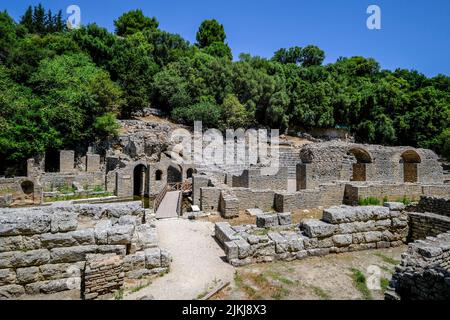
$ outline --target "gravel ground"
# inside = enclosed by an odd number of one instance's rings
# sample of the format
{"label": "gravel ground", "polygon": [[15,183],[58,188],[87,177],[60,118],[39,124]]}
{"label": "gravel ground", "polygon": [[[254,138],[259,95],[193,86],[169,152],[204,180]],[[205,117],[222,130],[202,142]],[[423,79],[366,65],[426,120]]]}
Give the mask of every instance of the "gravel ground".
{"label": "gravel ground", "polygon": [[204,294],[219,281],[226,282],[233,280],[234,272],[234,268],[223,260],[224,253],[213,237],[214,231],[214,223],[203,221],[197,221],[193,222],[185,219],[170,219],[157,221],[157,226],[159,242],[160,247],[167,249],[172,255],[173,259],[169,273],[161,277],[154,279],[150,285],[136,292],[124,295],[124,299],[129,300],[139,299],[146,296],[151,297],[157,300],[163,299],[172,300],[190,300],[195,299]]}

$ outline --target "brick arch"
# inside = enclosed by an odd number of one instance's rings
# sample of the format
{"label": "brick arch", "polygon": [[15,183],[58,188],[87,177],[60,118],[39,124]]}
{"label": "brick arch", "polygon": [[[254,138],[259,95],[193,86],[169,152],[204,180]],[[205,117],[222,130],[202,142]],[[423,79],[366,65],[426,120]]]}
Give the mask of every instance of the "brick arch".
{"label": "brick arch", "polygon": [[368,151],[363,148],[359,147],[355,147],[350,149],[347,153],[349,155],[353,155],[356,159],[357,162],[352,164],[352,172],[351,181],[367,181],[367,164],[372,163],[372,157]]}
{"label": "brick arch", "polygon": [[414,150],[405,150],[400,156],[400,158],[399,162],[404,165],[403,166],[403,181],[407,183],[417,183],[419,178],[418,175],[418,164],[422,162],[420,155]]}

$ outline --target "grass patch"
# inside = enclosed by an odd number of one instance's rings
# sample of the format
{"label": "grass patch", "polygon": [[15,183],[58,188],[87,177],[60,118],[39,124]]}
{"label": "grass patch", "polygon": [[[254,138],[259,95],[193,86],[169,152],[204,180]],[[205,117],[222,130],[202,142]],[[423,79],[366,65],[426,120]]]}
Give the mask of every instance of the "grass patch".
{"label": "grass patch", "polygon": [[250,299],[261,299],[261,297],[259,296],[254,288],[244,283],[244,280],[240,274],[236,271],[234,277],[234,281],[237,287],[243,291]]}
{"label": "grass patch", "polygon": [[257,236],[261,236],[266,235],[271,231],[270,228],[265,228],[263,229],[259,229],[251,231],[250,234]]}
{"label": "grass patch", "polygon": [[378,198],[372,197],[369,197],[365,198],[361,198],[358,200],[358,204],[361,206],[379,205],[380,205],[380,200]]}
{"label": "grass patch", "polygon": [[147,287],[150,283],[142,283],[144,284],[140,284],[132,288],[131,291],[133,293],[137,292]]}
{"label": "grass patch", "polygon": [[271,278],[282,283],[288,285],[292,285],[296,283],[292,280],[288,278],[277,272],[271,271],[267,271],[265,274]]}
{"label": "grass patch", "polygon": [[389,285],[389,281],[390,283],[389,279],[383,277],[382,279],[381,277],[380,284],[381,288],[383,292],[384,293]]}
{"label": "grass patch", "polygon": [[396,202],[400,202],[404,204],[405,205],[410,205],[412,202],[412,200],[405,195],[404,194],[403,198],[397,199]]}
{"label": "grass patch", "polygon": [[331,298],[331,297],[326,291],[319,287],[315,286],[311,286],[312,290],[313,290],[315,295],[316,295],[322,300],[330,300]]}
{"label": "grass patch", "polygon": [[44,203],[51,202],[66,201],[84,199],[100,198],[105,197],[112,196],[113,194],[109,192],[104,192],[106,193],[98,194],[87,195],[85,194],[77,194],[73,195],[69,194],[65,195],[63,194],[58,196],[46,197],[44,199]]}
{"label": "grass patch", "polygon": [[123,300],[124,292],[124,290],[122,289],[118,289],[120,290],[116,290],[114,293],[114,299],[117,300]]}
{"label": "grass patch", "polygon": [[278,287],[274,290],[276,291],[270,296],[275,300],[280,300],[288,296],[290,292],[289,290],[283,287]]}
{"label": "grass patch", "polygon": [[373,298],[371,291],[368,288],[366,282],[366,278],[363,273],[359,270],[355,268],[351,268],[352,274],[352,278],[355,286],[362,295],[364,300],[372,300]]}
{"label": "grass patch", "polygon": [[375,255],[379,257],[385,262],[392,265],[397,265],[401,262],[393,258],[387,256],[379,252],[376,253],[374,253]]}

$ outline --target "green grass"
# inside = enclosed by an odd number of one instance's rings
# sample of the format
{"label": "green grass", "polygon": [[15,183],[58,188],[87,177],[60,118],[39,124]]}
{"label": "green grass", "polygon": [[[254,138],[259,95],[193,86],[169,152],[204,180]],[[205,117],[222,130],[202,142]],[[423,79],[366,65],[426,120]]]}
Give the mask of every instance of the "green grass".
{"label": "green grass", "polygon": [[275,300],[280,300],[288,296],[290,292],[289,290],[283,287],[277,287],[275,293],[274,293],[270,296]]}
{"label": "green grass", "polygon": [[389,281],[390,283],[389,279],[383,277],[382,279],[381,277],[380,284],[381,288],[384,293],[389,285]]}
{"label": "green grass", "polygon": [[271,271],[267,271],[265,274],[271,278],[282,283],[288,285],[292,285],[296,283],[292,280],[284,276],[277,272]]}
{"label": "green grass", "polygon": [[372,197],[369,197],[365,198],[361,198],[358,200],[358,204],[361,206],[379,205],[380,205],[380,200],[378,198]]}
{"label": "green grass", "polygon": [[117,300],[123,300],[124,292],[124,290],[122,289],[120,289],[114,292],[114,299]]}
{"label": "green grass", "polygon": [[405,205],[410,205],[412,202],[412,200],[405,195],[404,194],[403,198],[400,198],[396,200],[396,202],[400,202],[404,204]]}
{"label": "green grass", "polygon": [[44,202],[51,202],[66,201],[84,199],[100,198],[105,197],[112,196],[113,194],[109,192],[106,192],[102,194],[88,195],[84,194],[66,195],[61,195],[57,196],[47,197],[44,198]]}
{"label": "green grass", "polygon": [[75,188],[72,186],[65,185],[60,187],[59,188],[58,186],[57,191],[63,194],[68,194],[73,193],[75,192]]}
{"label": "green grass", "polygon": [[95,186],[94,185],[93,192],[104,192],[105,190],[103,186],[99,185]]}
{"label": "green grass", "polygon": [[326,291],[319,287],[315,286],[311,286],[311,287],[316,295],[322,300],[330,300],[331,298],[331,297]]}
{"label": "green grass", "polygon": [[373,298],[371,291],[368,288],[366,282],[366,278],[363,273],[359,270],[355,268],[351,268],[352,274],[352,278],[355,286],[361,294],[364,300],[372,300]]}
{"label": "green grass", "polygon": [[135,287],[132,288],[131,291],[133,293],[137,292],[147,287],[150,283],[145,283],[147,284],[142,283],[144,284],[140,284]]}
{"label": "green grass", "polygon": [[258,236],[261,236],[266,235],[271,231],[270,228],[266,228],[264,229],[254,230],[250,232],[250,234]]}
{"label": "green grass", "polygon": [[392,265],[397,265],[401,262],[393,258],[387,256],[379,252],[377,252],[373,254],[379,257],[385,262]]}

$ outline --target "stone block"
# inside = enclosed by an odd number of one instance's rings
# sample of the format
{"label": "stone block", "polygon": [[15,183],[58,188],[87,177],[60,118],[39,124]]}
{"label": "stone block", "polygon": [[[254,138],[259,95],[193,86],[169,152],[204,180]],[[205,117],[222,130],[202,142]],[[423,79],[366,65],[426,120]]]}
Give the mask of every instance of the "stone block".
{"label": "stone block", "polygon": [[5,237],[0,237],[0,253],[2,252],[15,251],[19,251],[23,249],[23,240],[22,236],[7,236]]}
{"label": "stone block", "polygon": [[77,217],[78,215],[72,212],[69,212],[61,211],[59,212],[55,212],[52,217],[51,222],[51,233],[66,232],[73,231],[77,229],[78,224]]}
{"label": "stone block", "polygon": [[68,247],[77,245],[77,241],[74,239],[70,233],[47,233],[41,235],[41,243],[44,248],[47,248]]}
{"label": "stone block", "polygon": [[287,213],[278,213],[278,221],[279,225],[285,226],[283,225],[288,225],[292,224],[292,217],[290,212],[285,212]]}
{"label": "stone block", "polygon": [[10,284],[14,284],[16,281],[16,272],[12,269],[0,269],[0,286],[8,285]]}
{"label": "stone block", "polygon": [[258,208],[249,208],[251,209],[246,209],[245,212],[247,215],[254,216],[262,215],[264,214],[262,210]]}
{"label": "stone block", "polygon": [[81,276],[81,270],[83,270],[85,266],[85,262],[83,261],[81,262],[73,263],[51,264],[43,265],[39,267],[40,272],[44,280],[55,280],[63,278],[75,278]]}
{"label": "stone block", "polygon": [[34,210],[26,211],[23,209],[17,209],[0,214],[0,237],[22,235],[30,235],[39,234],[43,233],[50,232],[51,224],[51,215],[38,210]]}
{"label": "stone block", "polygon": [[237,244],[236,241],[229,241],[224,243],[224,249],[227,259],[228,262],[230,262],[233,260],[239,259],[239,249]]}
{"label": "stone block", "polygon": [[130,244],[133,236],[134,230],[134,226],[132,225],[125,225],[121,226],[114,226],[107,230],[108,238],[108,244],[116,245],[119,244]]}
{"label": "stone block", "polygon": [[169,267],[172,260],[172,257],[169,251],[164,249],[161,249],[161,267],[163,268],[167,268]]}
{"label": "stone block", "polygon": [[108,231],[112,226],[112,222],[109,220],[105,220],[103,221],[99,221],[96,225],[94,229],[94,233],[95,239],[97,244],[107,244],[108,240]]}
{"label": "stone block", "polygon": [[233,242],[237,245],[238,249],[238,255],[239,259],[243,259],[247,257],[249,255],[250,251],[250,244],[246,241],[242,239],[238,240],[236,240]]}
{"label": "stone block", "polygon": [[157,268],[161,267],[161,252],[159,248],[151,248],[145,250],[146,268],[148,269]]}
{"label": "stone block", "polygon": [[335,245],[335,246],[340,247],[348,246],[348,245],[352,244],[353,238],[354,237],[350,234],[344,234],[342,235],[334,235],[333,237],[333,241]]}
{"label": "stone block", "polygon": [[25,290],[23,286],[12,284],[13,285],[0,286],[0,300],[17,298],[24,295],[25,294]]}
{"label": "stone block", "polygon": [[27,294],[48,294],[55,293],[68,290],[80,290],[81,286],[81,277],[74,277],[72,278],[68,278],[53,280],[36,282],[25,285],[25,290]]}
{"label": "stone block", "polygon": [[15,267],[22,267],[35,266],[45,264],[49,262],[50,258],[50,253],[48,250],[44,249],[39,249],[41,250],[35,250],[23,252],[14,252],[13,265]]}
{"label": "stone block", "polygon": [[399,202],[385,202],[384,205],[385,208],[386,206],[389,210],[394,211],[403,211],[406,207],[403,203]]}
{"label": "stone block", "polygon": [[365,232],[364,234],[365,242],[369,243],[381,241],[382,239],[382,233],[378,231],[371,231],[369,232]]}
{"label": "stone block", "polygon": [[87,254],[92,254],[97,252],[98,246],[94,245],[90,245],[86,246],[78,246],[63,248],[57,248],[51,249],[51,258],[50,260],[52,264],[59,263],[66,263],[84,261]]}
{"label": "stone block", "polygon": [[262,215],[258,215],[256,218],[256,223],[257,227],[262,228],[268,228],[273,227],[278,225],[278,216],[275,214],[264,214]]}
{"label": "stone block", "polygon": [[30,267],[26,268],[20,268],[16,270],[17,276],[17,282],[22,285],[34,282],[41,280],[41,275],[38,267]]}
{"label": "stone block", "polygon": [[332,224],[327,223],[320,220],[312,219],[306,219],[308,220],[304,220],[301,224],[301,229],[304,230],[305,234],[306,235],[311,238],[316,238],[314,237],[321,238],[328,237],[334,234],[337,230],[337,226]]}

